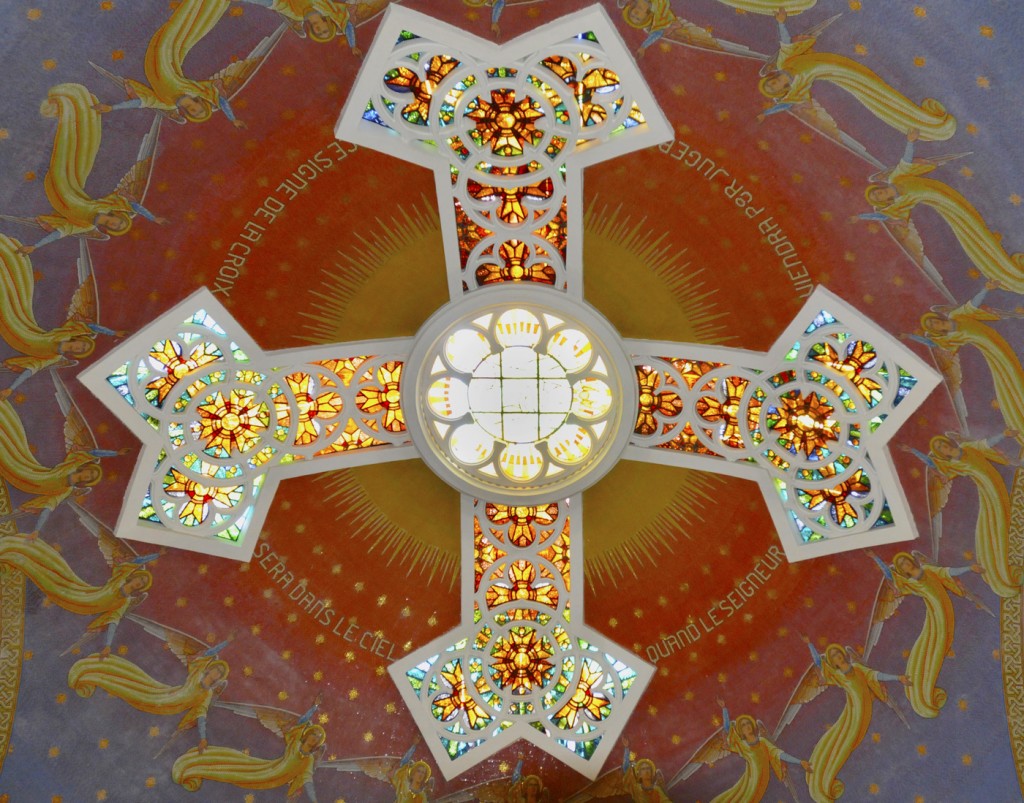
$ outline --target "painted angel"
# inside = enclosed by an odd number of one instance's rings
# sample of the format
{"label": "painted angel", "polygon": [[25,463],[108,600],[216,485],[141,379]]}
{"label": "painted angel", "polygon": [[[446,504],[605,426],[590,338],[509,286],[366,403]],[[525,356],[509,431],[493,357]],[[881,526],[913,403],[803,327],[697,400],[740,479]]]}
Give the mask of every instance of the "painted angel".
{"label": "painted angel", "polygon": [[762,61],[768,57],[763,54],[757,53],[740,44],[718,39],[706,29],[677,16],[671,9],[669,0],[617,0],[618,7],[622,10],[623,19],[629,26],[646,32],[647,36],[637,51],[637,57],[643,57],[649,47],[660,41],[723,54],[749,58]]}
{"label": "painted angel", "polygon": [[19,415],[5,396],[0,396],[0,477],[19,490],[33,497],[22,504],[9,518],[38,514],[33,530],[28,534],[33,538],[42,527],[54,509],[64,501],[87,494],[102,478],[100,459],[130,453],[129,447],[115,451],[99,449],[94,436],[58,374],[51,372],[58,405],[65,418],[63,432],[66,457],[54,466],[43,465],[36,458]]}
{"label": "painted angel", "polygon": [[300,37],[318,43],[328,43],[343,35],[354,57],[362,57],[362,52],[356,41],[356,28],[378,16],[392,0],[236,0],[236,1],[264,7],[275,12],[285,20],[288,27]]}
{"label": "painted angel", "polygon": [[490,7],[490,12],[489,19],[491,32],[496,36],[500,36],[500,21],[502,14],[506,8],[514,6],[520,6],[533,5],[546,0],[462,0],[465,5],[476,8],[483,7]]}
{"label": "painted angel", "polygon": [[838,719],[829,727],[813,748],[809,761],[810,769],[806,774],[808,788],[814,803],[832,803],[843,794],[844,786],[838,775],[866,734],[871,722],[874,699],[885,703],[904,724],[909,727],[906,717],[888,693],[882,682],[898,681],[906,687],[913,682],[906,676],[882,673],[863,664],[851,648],[832,643],[827,646],[823,655],[818,652],[806,637],[802,637],[811,654],[812,662],[795,689],[773,734],[774,740],[796,716],[803,705],[813,700],[830,686],[839,687],[845,693],[845,705]]}
{"label": "painted angel", "polygon": [[101,634],[105,635],[103,648],[97,656],[104,661],[110,654],[115,633],[122,619],[146,599],[154,577],[147,565],[159,557],[160,553],[140,555],[126,542],[117,538],[90,514],[76,505],[79,518],[96,538],[98,546],[110,570],[110,577],[100,585],[94,585],[80,578],[58,551],[42,540],[31,535],[18,534],[0,537],[0,563],[19,570],[56,605],[75,614],[95,617],[89,624],[81,637],[61,654],[77,649]]}
{"label": "painted angel", "polygon": [[13,390],[41,370],[71,366],[94,352],[96,335],[102,334],[122,338],[126,332],[112,330],[99,324],[99,307],[96,280],[86,239],[80,239],[80,254],[77,262],[78,286],[66,310],[64,323],[50,329],[40,326],[35,317],[33,307],[35,280],[30,259],[19,251],[20,243],[0,234],[0,337],[23,356],[10,357],[3,361],[4,368],[18,375],[6,390],[0,390],[0,398],[8,398]]}
{"label": "painted angel", "polygon": [[413,759],[419,741],[419,736],[401,758],[391,755],[336,760],[321,763],[320,768],[346,772],[359,772],[369,777],[388,783],[393,787],[395,795],[395,803],[429,803],[432,799],[434,783],[430,766],[425,761]]}
{"label": "painted angel", "polygon": [[979,509],[975,532],[975,553],[977,561],[984,570],[983,579],[999,597],[1013,597],[1021,593],[1021,584],[1024,579],[1024,568],[1011,562],[1009,547],[1010,522],[1012,510],[1009,492],[1005,481],[997,469],[998,465],[1021,465],[1021,460],[1008,457],[994,447],[1006,437],[1020,437],[1016,430],[1007,429],[1001,434],[982,440],[967,440],[953,432],[931,438],[927,455],[904,444],[901,449],[916,456],[925,466],[932,534],[933,556],[937,556],[942,527],[941,513],[948,501],[953,480],[959,477],[968,477],[974,484],[978,493]]}
{"label": "painted angel", "polygon": [[206,122],[219,109],[237,129],[246,128],[245,123],[236,116],[230,103],[263,65],[287,28],[284,23],[258,43],[246,57],[230,64],[204,80],[191,79],[184,74],[184,62],[189,53],[214,27],[229,8],[228,0],[183,0],[176,7],[167,22],[161,26],[149,41],[144,58],[144,69],[148,84],[116,75],[91,62],[91,66],[122,89],[128,98],[116,104],[93,103],[96,113],[105,113],[115,110],[138,108],[151,109],[179,124]]}
{"label": "painted angel", "polygon": [[793,757],[777,746],[770,738],[764,723],[745,714],[731,720],[724,701],[720,698],[717,703],[721,706],[723,724],[694,754],[668,784],[668,790],[688,778],[705,765],[711,766],[732,754],[740,756],[745,762],[743,774],[733,786],[713,798],[711,803],[758,803],[766,793],[772,773],[784,783],[795,801],[799,801],[793,781],[789,773],[788,765],[798,765],[807,773],[812,765],[807,761]]}
{"label": "painted angel", "polygon": [[[1008,253],[997,234],[991,230],[977,209],[961,194],[947,184],[927,176],[940,166],[964,154],[929,159],[913,158],[915,137],[911,132],[906,150],[897,166],[872,176],[864,195],[875,211],[859,215],[863,219],[880,220],[888,226],[903,225],[906,231],[916,233],[911,227],[911,215],[918,205],[923,205],[935,211],[948,226],[974,267],[988,279],[1015,293],[1024,294],[1024,252]],[[924,249],[914,242],[912,257]]]}
{"label": "painted angel", "polygon": [[623,758],[621,766],[603,774],[590,784],[567,799],[567,803],[583,803],[592,799],[626,795],[635,803],[671,803],[666,791],[664,775],[650,758],[635,758],[626,739],[623,739],[624,749]]}
{"label": "painted angel", "polygon": [[158,119],[143,139],[135,162],[111,193],[94,199],[86,190],[85,185],[92,171],[101,141],[101,116],[94,108],[97,99],[81,84],[61,84],[51,88],[42,106],[43,115],[57,117],[57,126],[48,170],[44,180],[44,190],[54,212],[30,218],[0,215],[0,219],[33,226],[46,232],[45,236],[33,245],[20,245],[18,252],[29,255],[38,248],[67,236],[105,240],[128,232],[136,214],[160,224],[167,224],[167,219],[155,215],[142,205],[152,172],[159,130]]}
{"label": "painted angel", "polygon": [[522,775],[524,762],[521,755],[510,778],[502,777],[483,782],[440,798],[435,803],[469,803],[474,800],[480,803],[547,803],[550,799],[550,793],[538,775]]}
{"label": "painted angel", "polygon": [[799,36],[791,37],[786,26],[787,15],[783,9],[776,14],[779,28],[780,50],[762,69],[759,90],[774,103],[762,115],[767,116],[785,112],[792,115],[821,134],[836,142],[880,169],[885,167],[859,143],[840,130],[831,116],[811,95],[815,81],[827,82],[847,92],[878,119],[906,135],[913,129],[922,140],[947,140],[956,132],[956,119],[935,99],[927,98],[920,104],[916,104],[892,87],[871,70],[858,62],[838,54],[814,51],[814,46],[820,33],[839,16],[833,16]]}
{"label": "painted angel", "polygon": [[869,553],[883,573],[872,612],[863,657],[867,660],[880,635],[883,624],[893,615],[907,596],[915,596],[924,601],[925,619],[920,633],[909,653],[905,673],[912,683],[903,690],[916,714],[926,718],[937,717],[947,698],[946,692],[937,686],[937,680],[954,639],[955,617],[950,594],[970,599],[980,609],[994,615],[985,604],[968,590],[958,576],[973,572],[981,574],[984,569],[978,564],[961,567],[943,567],[935,565],[918,551],[897,553],[888,565],[869,549]]}
{"label": "painted angel", "polygon": [[904,338],[919,342],[929,347],[936,362],[950,386],[958,389],[963,381],[959,361],[959,350],[965,346],[971,346],[982,356],[992,377],[997,405],[1007,426],[1019,433],[1024,431],[1024,367],[1015,348],[995,329],[988,322],[1022,317],[1020,312],[996,309],[983,304],[988,291],[1003,287],[999,282],[990,281],[971,300],[959,306],[935,306],[920,319],[923,336],[908,333]]}
{"label": "painted angel", "polygon": [[303,792],[311,803],[318,803],[312,776],[325,750],[326,733],[321,726],[311,721],[323,698],[319,693],[312,706],[302,714],[268,706],[216,701],[213,705],[256,720],[284,740],[285,748],[281,757],[267,759],[256,757],[229,747],[200,745],[185,752],[174,762],[171,773],[174,781],[190,791],[197,791],[205,781],[215,781],[249,789],[269,789],[287,785],[287,796],[290,800]]}
{"label": "painted angel", "polygon": [[182,683],[175,686],[158,681],[134,663],[117,655],[86,657],[75,662],[68,672],[68,685],[82,697],[90,697],[99,688],[145,713],[165,716],[183,714],[174,732],[155,757],[163,753],[184,733],[198,727],[199,741],[198,750],[201,754],[208,746],[207,715],[210,707],[228,685],[229,666],[218,654],[233,640],[233,635],[214,645],[163,624],[129,612],[126,617],[160,640],[184,665],[187,675]]}

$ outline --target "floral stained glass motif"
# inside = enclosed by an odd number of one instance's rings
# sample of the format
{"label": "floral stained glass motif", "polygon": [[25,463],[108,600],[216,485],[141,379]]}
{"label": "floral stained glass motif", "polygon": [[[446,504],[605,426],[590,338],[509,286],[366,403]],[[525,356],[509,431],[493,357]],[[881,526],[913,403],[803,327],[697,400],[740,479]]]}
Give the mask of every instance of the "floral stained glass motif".
{"label": "floral stained glass motif", "polygon": [[[894,527],[893,504],[900,492],[885,463],[878,462],[879,434],[898,406],[914,390],[925,367],[905,368],[917,359],[891,339],[882,350],[883,336],[857,320],[856,314],[816,308],[810,326],[793,323],[791,334],[781,337],[773,355],[741,367],[691,354],[666,357],[635,357],[639,404],[632,442],[670,453],[749,465],[765,472],[762,488],[783,531],[791,533],[799,545],[855,533],[875,532]],[[803,313],[815,306],[813,298]]]}
{"label": "floral stained glass motif", "polygon": [[397,41],[388,66],[361,108],[360,119],[391,131],[422,153],[428,149],[437,155],[438,170],[450,169],[457,230],[446,231],[450,252],[459,251],[461,269],[457,284],[465,291],[496,282],[541,282],[564,287],[579,279],[571,277],[566,262],[566,235],[579,230],[579,211],[567,218],[567,161],[581,147],[592,148],[644,129],[646,119],[637,98],[610,59],[598,36],[574,37],[547,51],[548,55],[498,66],[477,60],[419,35]]}
{"label": "floral stained glass motif", "polygon": [[[152,538],[163,538],[162,532],[177,531],[209,536],[231,544],[241,541],[252,523],[266,472],[309,460],[406,442],[398,388],[403,361],[365,355],[340,355],[297,365],[273,365],[253,344],[239,345],[227,331],[241,332],[224,310],[211,315],[208,302],[199,312],[171,312],[178,322],[165,325],[164,333],[106,375],[106,382],[143,417],[156,452],[154,471],[144,491],[140,489],[139,528],[155,528]],[[132,534],[146,538],[146,531]]]}

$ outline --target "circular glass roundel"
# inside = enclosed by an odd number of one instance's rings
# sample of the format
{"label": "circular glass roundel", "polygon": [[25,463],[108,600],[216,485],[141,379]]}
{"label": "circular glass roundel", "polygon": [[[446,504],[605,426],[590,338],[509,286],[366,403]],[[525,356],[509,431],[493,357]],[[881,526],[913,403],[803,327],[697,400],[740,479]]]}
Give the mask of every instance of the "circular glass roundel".
{"label": "circular glass roundel", "polygon": [[626,413],[636,408],[632,367],[612,326],[591,307],[550,289],[518,286],[499,286],[476,292],[443,308],[422,327],[409,360],[411,370],[403,376],[402,398],[415,400],[406,407],[411,433],[426,462],[447,482],[460,490],[493,501],[540,502],[575,493],[599,479],[615,463],[627,441],[633,422]]}

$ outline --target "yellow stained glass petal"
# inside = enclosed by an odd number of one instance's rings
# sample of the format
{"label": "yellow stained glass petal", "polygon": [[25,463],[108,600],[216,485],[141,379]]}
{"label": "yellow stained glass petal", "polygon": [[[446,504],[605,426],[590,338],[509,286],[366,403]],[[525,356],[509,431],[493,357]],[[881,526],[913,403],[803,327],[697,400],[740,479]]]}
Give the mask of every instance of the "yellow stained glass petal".
{"label": "yellow stained glass petal", "polygon": [[593,354],[591,343],[584,333],[574,329],[564,329],[551,336],[547,350],[549,355],[558,361],[568,373],[577,373],[585,369],[591,361]]}
{"label": "yellow stained glass petal", "polygon": [[607,383],[602,380],[594,378],[588,378],[577,382],[573,386],[573,394],[572,413],[583,419],[588,420],[600,418],[607,414],[613,404],[613,394]]}
{"label": "yellow stained glass petal", "polygon": [[525,482],[535,479],[543,469],[544,465],[543,458],[533,443],[523,443],[519,444],[509,444],[502,453],[499,459],[499,464],[502,472],[509,480]]}
{"label": "yellow stained glass petal", "polygon": [[514,308],[501,314],[495,326],[496,338],[501,345],[506,348],[517,346],[533,348],[538,344],[541,334],[541,322],[536,316],[525,310],[518,308]]}
{"label": "yellow stained glass petal", "polygon": [[476,424],[472,423],[458,427],[452,434],[449,444],[452,455],[457,460],[468,465],[475,465],[485,461],[492,455],[495,440]]}

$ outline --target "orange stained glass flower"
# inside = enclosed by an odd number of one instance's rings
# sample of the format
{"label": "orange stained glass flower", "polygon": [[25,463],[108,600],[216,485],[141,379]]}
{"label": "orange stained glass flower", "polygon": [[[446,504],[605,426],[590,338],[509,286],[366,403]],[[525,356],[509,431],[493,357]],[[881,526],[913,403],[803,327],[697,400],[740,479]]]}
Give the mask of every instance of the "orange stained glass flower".
{"label": "orange stained glass flower", "polygon": [[647,366],[637,366],[636,370],[639,387],[639,410],[634,432],[643,435],[649,435],[657,432],[658,426],[655,414],[671,417],[678,416],[683,406],[682,399],[675,393],[668,390],[658,391],[662,378],[661,371]]}
{"label": "orange stained glass flower", "polygon": [[545,686],[552,674],[553,664],[548,659],[554,654],[547,638],[541,638],[532,627],[522,626],[510,630],[508,636],[498,639],[491,651],[493,660],[491,667],[495,680],[503,689],[507,689],[514,693],[525,693],[535,688]]}
{"label": "orange stained glass flower", "polygon": [[861,396],[873,406],[881,399],[881,385],[872,378],[861,375],[864,370],[873,366],[877,359],[877,354],[870,344],[857,339],[849,349],[845,357],[841,358],[835,349],[828,343],[819,344],[813,358],[840,373],[855,386]]}
{"label": "orange stained glass flower", "polygon": [[567,520],[563,531],[556,540],[539,553],[538,556],[548,561],[556,567],[560,573],[567,591],[571,590],[570,579],[570,530],[569,523]]}
{"label": "orange stained glass flower", "polygon": [[489,230],[477,224],[465,211],[460,202],[455,199],[456,226],[460,249],[461,263],[464,268],[470,254],[479,242],[485,237],[493,233]]}
{"label": "orange stained glass flower", "polygon": [[403,363],[396,361],[388,361],[376,370],[376,378],[380,386],[361,389],[356,398],[356,405],[363,412],[373,415],[382,414],[381,424],[388,432],[399,432],[405,429],[404,413],[401,408],[401,395],[399,389]]}
{"label": "orange stained glass flower", "polygon": [[826,449],[829,442],[837,440],[840,428],[836,420],[832,416],[835,410],[821,395],[812,391],[805,395],[796,390],[781,395],[779,406],[769,411],[767,418],[769,426],[778,437],[779,443],[794,454],[802,452],[809,457],[813,454],[821,454],[822,450]]}
{"label": "orange stained glass flower", "polygon": [[491,90],[491,101],[477,97],[474,106],[466,116],[475,121],[476,127],[470,134],[478,146],[490,145],[493,154],[506,157],[523,155],[525,147],[536,145],[543,137],[543,133],[536,128],[536,121],[544,116],[537,101],[527,96],[517,101],[515,89]]}
{"label": "orange stained glass flower", "polygon": [[707,373],[717,367],[721,367],[721,363],[708,362],[683,359],[670,359],[669,361],[682,376],[688,387],[692,389],[698,380]]}
{"label": "orange stained glass flower", "polygon": [[184,355],[181,344],[176,341],[166,340],[157,344],[149,353],[149,357],[165,368],[166,374],[146,384],[148,399],[154,394],[157,402],[161,403],[180,380],[191,373],[220,359],[223,355],[219,348],[213,344],[204,341],[190,350],[188,356]]}
{"label": "orange stained glass flower", "polygon": [[831,489],[799,490],[800,501],[810,510],[816,510],[827,504],[832,519],[838,524],[845,527],[853,526],[859,518],[857,511],[851,500],[863,497],[870,492],[870,481],[860,468],[851,477]]}
{"label": "orange stained glass flower", "polygon": [[528,200],[546,200],[552,197],[555,186],[549,177],[540,182],[523,186],[499,187],[488,185],[472,180],[467,181],[467,189],[470,196],[477,200],[489,202],[498,202],[497,217],[507,225],[518,225],[528,220],[529,214],[524,203]]}
{"label": "orange stained glass flower", "polygon": [[385,84],[392,90],[411,93],[414,98],[402,109],[402,116],[410,122],[419,125],[427,125],[430,117],[431,103],[437,87],[443,78],[459,65],[459,61],[449,56],[440,55],[432,57],[428,66],[425,79],[421,79],[413,70],[403,66],[389,72],[385,79]]}
{"label": "orange stained glass flower", "polygon": [[178,512],[178,518],[187,527],[197,526],[206,520],[215,506],[226,509],[236,506],[243,496],[244,486],[209,487],[188,478],[172,467],[169,482],[164,479],[164,489],[167,494],[174,497],[185,497],[187,501]]}
{"label": "orange stained glass flower", "polygon": [[[314,364],[322,366],[339,378],[344,385],[349,385],[363,362],[371,358],[367,356],[361,356],[341,359],[332,359],[320,361]],[[325,386],[335,386],[333,382],[325,380],[321,377],[321,383]]]}
{"label": "orange stained glass flower", "polygon": [[[325,391],[315,396],[312,393],[314,385],[313,377],[306,373],[298,372],[284,377],[298,410],[297,419],[294,423],[295,427],[294,445],[300,446],[309,444],[318,439],[322,425],[317,420],[332,419],[341,413],[343,406],[340,396],[332,391]],[[288,427],[292,426],[291,409],[288,394],[282,393],[274,398],[278,421],[283,426]]]}
{"label": "orange stained glass flower", "polygon": [[474,518],[475,539],[474,544],[474,555],[475,589],[479,589],[481,580],[485,572],[498,561],[505,557],[507,553],[500,549],[484,535],[477,522]]}
{"label": "orange stained glass flower", "polygon": [[[439,721],[447,721],[464,711],[471,729],[477,729],[486,725],[492,719],[467,690],[461,661],[455,660],[441,671],[443,679],[451,686],[451,693],[438,695],[433,701],[433,714]],[[482,678],[476,682],[477,691],[482,693],[486,690],[482,689]]]}
{"label": "orange stained glass flower", "polygon": [[601,670],[589,661],[584,660],[581,666],[581,673],[575,690],[569,701],[560,709],[555,714],[557,724],[561,727],[567,729],[575,729],[581,713],[595,721],[600,721],[610,713],[610,702],[599,692],[595,690],[603,676]]}
{"label": "orange stained glass flower", "polygon": [[721,456],[707,448],[697,437],[690,423],[686,423],[676,436],[666,443],[660,445],[663,448],[712,456]]}
{"label": "orange stained glass flower", "polygon": [[567,202],[563,200],[561,207],[557,214],[541,228],[533,232],[547,241],[555,248],[564,260],[566,255],[567,207]]}
{"label": "orange stained glass flower", "polygon": [[525,560],[512,562],[508,574],[511,585],[491,585],[486,591],[486,599],[489,609],[515,602],[531,602],[551,608],[557,608],[559,596],[557,588],[550,584],[536,585],[537,572],[533,564]]}
{"label": "orange stained glass flower", "polygon": [[[723,441],[729,446],[736,448],[742,448],[744,444],[740,422],[741,407],[742,399],[748,385],[748,381],[738,377],[727,377],[720,384],[720,391],[724,399],[709,396],[701,397],[694,406],[701,417],[710,422],[720,422],[720,433]],[[760,411],[760,402],[756,397],[751,399],[747,415],[750,428],[755,429]]]}
{"label": "orange stained glass flower", "polygon": [[329,425],[327,434],[333,438],[329,446],[316,452],[315,456],[322,456],[367,447],[383,445],[383,441],[376,440],[364,432],[353,419],[349,419],[340,435],[335,435],[336,429],[332,431],[329,427],[337,425]]}
{"label": "orange stained glass flower", "polygon": [[499,255],[504,265],[489,263],[477,268],[476,275],[478,284],[483,285],[504,282],[531,282],[547,284],[554,284],[556,275],[554,268],[548,262],[539,262],[529,265],[530,249],[526,243],[518,240],[511,240],[503,243],[499,248]]}
{"label": "orange stained glass flower", "polygon": [[542,526],[551,525],[558,517],[558,505],[554,503],[543,506],[509,506],[497,503],[487,503],[485,510],[487,517],[491,523],[500,526],[511,524],[508,531],[509,540],[516,546],[521,548],[529,546],[536,538],[535,524]]}
{"label": "orange stained glass flower", "polygon": [[270,417],[268,406],[263,402],[257,402],[253,392],[232,389],[226,399],[220,390],[198,407],[198,436],[205,441],[207,450],[218,450],[229,455],[242,454],[252,448],[260,439],[260,434],[269,427]]}

